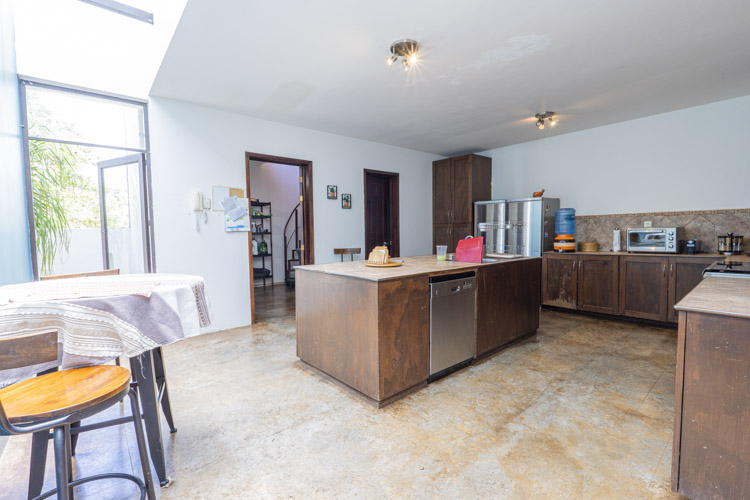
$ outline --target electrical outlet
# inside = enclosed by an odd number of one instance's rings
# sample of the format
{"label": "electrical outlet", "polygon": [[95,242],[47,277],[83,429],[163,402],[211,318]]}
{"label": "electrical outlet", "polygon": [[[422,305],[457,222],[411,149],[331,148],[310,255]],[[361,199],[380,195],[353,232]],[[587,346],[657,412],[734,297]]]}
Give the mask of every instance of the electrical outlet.
{"label": "electrical outlet", "polygon": [[652,228],[653,226],[653,225],[652,221],[644,221],[644,228]]}

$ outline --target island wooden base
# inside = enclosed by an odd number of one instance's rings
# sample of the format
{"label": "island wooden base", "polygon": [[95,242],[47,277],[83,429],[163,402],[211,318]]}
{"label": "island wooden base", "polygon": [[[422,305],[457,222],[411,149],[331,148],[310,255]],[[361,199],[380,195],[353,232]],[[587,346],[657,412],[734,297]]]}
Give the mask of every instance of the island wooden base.
{"label": "island wooden base", "polygon": [[[712,498],[731,499],[750,498],[750,395],[750,319],[725,315],[680,310],[679,316],[671,486],[672,490],[692,499]],[[732,285],[739,278],[719,278]]]}
{"label": "island wooden base", "polygon": [[[377,406],[382,407],[426,385],[429,377],[430,273],[378,280],[321,271],[322,265],[296,268],[297,356],[306,364],[363,396]],[[537,330],[539,323],[541,272],[541,258],[530,258],[468,268],[464,264],[460,271],[475,270],[477,274],[477,293],[475,331],[477,342],[475,357],[485,355]],[[415,257],[415,264],[426,265],[423,257]],[[447,274],[443,266],[436,274]]]}
{"label": "island wooden base", "polygon": [[421,389],[427,385],[427,381],[422,382],[381,401],[369,397],[357,390],[347,385],[306,362],[301,361],[301,366],[317,376],[327,381],[336,385],[360,400],[379,409],[385,407],[393,402]]}

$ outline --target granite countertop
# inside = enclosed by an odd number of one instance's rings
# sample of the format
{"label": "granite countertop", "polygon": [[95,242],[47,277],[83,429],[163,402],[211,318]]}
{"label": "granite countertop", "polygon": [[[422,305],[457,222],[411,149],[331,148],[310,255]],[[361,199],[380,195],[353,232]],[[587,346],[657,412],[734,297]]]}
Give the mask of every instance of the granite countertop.
{"label": "granite countertop", "polygon": [[731,316],[750,318],[750,278],[724,277],[713,277],[709,276],[696,286],[691,292],[675,305],[675,309],[682,311],[687,311],[708,313]]}
{"label": "granite countertop", "polygon": [[541,257],[525,257],[510,259],[498,259],[498,262],[477,264],[473,263],[442,261],[437,261],[435,255],[429,256],[398,257],[404,261],[403,266],[386,268],[377,268],[365,266],[365,261],[356,261],[300,266],[295,267],[295,271],[310,271],[376,281],[381,281],[405,278],[421,275],[436,275],[475,270],[480,267],[498,265],[526,260],[537,259]]}

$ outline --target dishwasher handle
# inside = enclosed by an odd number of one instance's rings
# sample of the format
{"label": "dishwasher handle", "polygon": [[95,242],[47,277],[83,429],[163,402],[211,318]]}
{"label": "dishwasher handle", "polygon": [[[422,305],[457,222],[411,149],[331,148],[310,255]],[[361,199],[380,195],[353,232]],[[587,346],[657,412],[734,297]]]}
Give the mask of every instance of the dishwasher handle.
{"label": "dishwasher handle", "polygon": [[440,282],[438,283],[430,283],[431,293],[431,297],[434,299],[451,296],[459,295],[465,293],[474,293],[476,280],[474,276],[467,278]]}

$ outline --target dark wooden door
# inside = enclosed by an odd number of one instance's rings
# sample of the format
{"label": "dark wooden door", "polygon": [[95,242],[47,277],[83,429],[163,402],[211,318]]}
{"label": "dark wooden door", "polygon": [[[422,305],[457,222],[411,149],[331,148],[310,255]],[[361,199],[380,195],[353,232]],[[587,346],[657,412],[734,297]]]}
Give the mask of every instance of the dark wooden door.
{"label": "dark wooden door", "polygon": [[618,256],[600,255],[578,255],[578,280],[577,303],[578,309],[594,312],[609,314],[617,314],[619,307],[619,291],[618,287],[619,281],[619,260]]}
{"label": "dark wooden door", "polygon": [[452,210],[452,222],[455,224],[472,224],[473,213],[472,190],[472,182],[471,161],[469,156],[455,158],[452,161],[453,197]]}
{"label": "dark wooden door", "polygon": [[545,254],[543,257],[543,274],[542,278],[543,302],[546,305],[572,309],[576,309],[577,305],[577,292],[578,292],[576,267],[577,265],[577,259],[576,255],[563,254]]}
{"label": "dark wooden door", "polygon": [[364,176],[365,180],[365,252],[366,256],[376,246],[387,246],[391,256],[399,256],[398,205],[398,174],[369,170],[365,170]]}
{"label": "dark wooden door", "polygon": [[472,228],[472,224],[454,224],[452,228],[452,244],[448,251],[454,253],[459,241],[467,237],[473,235]]}
{"label": "dark wooden door", "polygon": [[433,163],[433,224],[449,224],[452,222],[451,217],[451,213],[453,201],[453,184],[451,159],[439,160]]}
{"label": "dark wooden door", "polygon": [[710,257],[669,257],[669,263],[668,321],[673,322],[677,322],[678,318],[677,312],[674,308],[675,304],[687,295],[703,278],[702,271],[717,259]]}
{"label": "dark wooden door", "polygon": [[633,256],[625,256],[620,258],[620,314],[627,316],[658,321],[667,321],[667,299],[668,281],[667,270],[669,263],[669,257]]}

